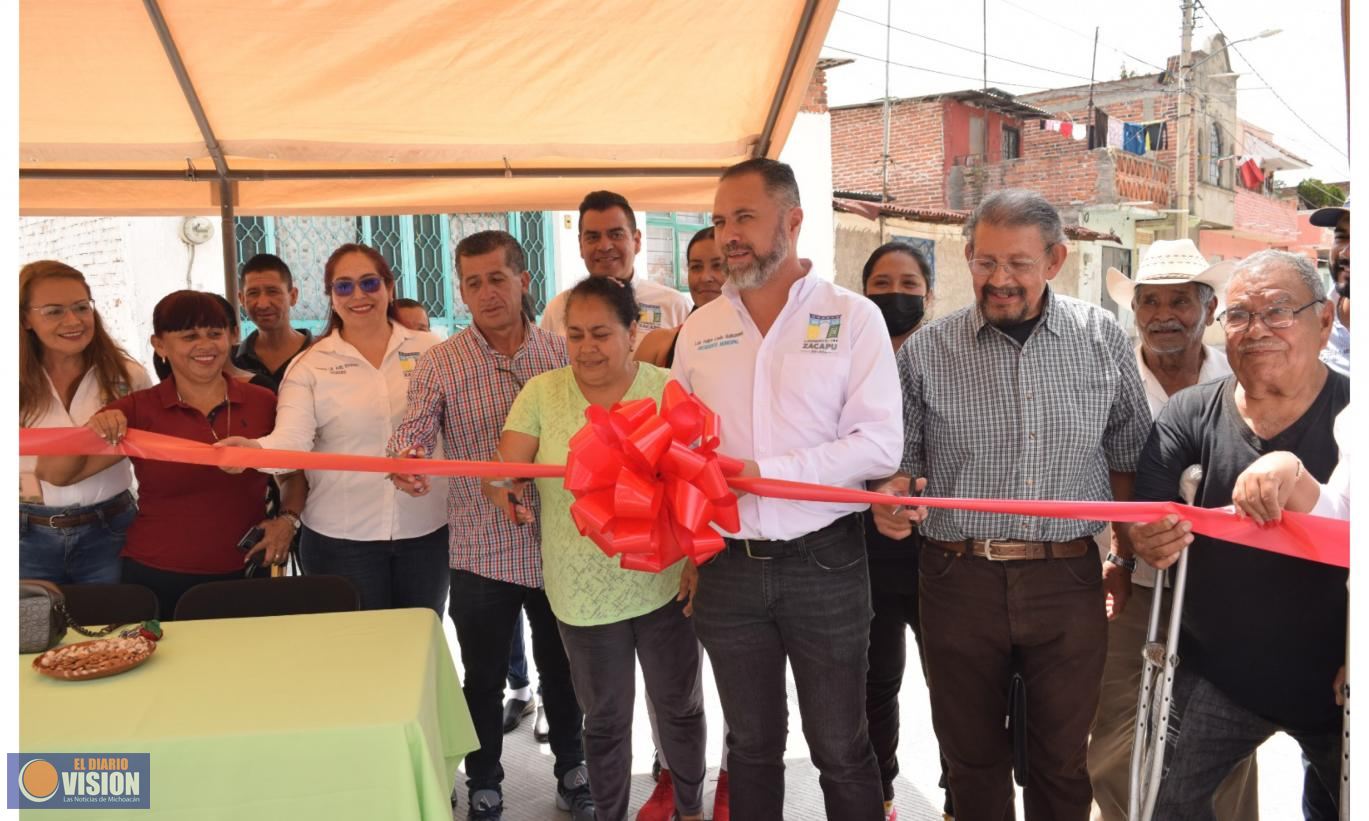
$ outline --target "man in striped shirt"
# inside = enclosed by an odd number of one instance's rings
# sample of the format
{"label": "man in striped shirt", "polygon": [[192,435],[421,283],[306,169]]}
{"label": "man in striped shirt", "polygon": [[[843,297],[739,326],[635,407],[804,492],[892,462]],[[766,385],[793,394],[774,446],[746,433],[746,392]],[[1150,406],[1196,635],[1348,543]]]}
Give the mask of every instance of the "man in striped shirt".
{"label": "man in striped shirt", "polygon": [[[483,498],[477,477],[450,477],[449,492],[451,591],[448,610],[455,624],[465,673],[464,692],[481,747],[466,758],[471,820],[490,821],[502,817],[502,740],[504,680],[508,670],[510,646],[520,609],[527,611],[550,731],[559,806],[571,810],[574,821],[591,821],[594,814],[584,762],[581,713],[571,682],[569,667],[543,586],[536,490],[528,487],[523,500],[532,507],[534,524],[516,526]],[[406,415],[389,442],[391,452],[422,456],[431,453],[440,430],[445,455],[450,459],[492,461],[507,412],[524,384],[537,374],[568,365],[565,340],[532,324],[522,314],[522,297],[531,283],[524,252],[511,234],[487,230],[462,239],[456,251],[460,293],[472,316],[472,326],[431,350],[421,359],[409,382]],[[396,475],[395,484],[415,496],[430,492],[424,476]]]}

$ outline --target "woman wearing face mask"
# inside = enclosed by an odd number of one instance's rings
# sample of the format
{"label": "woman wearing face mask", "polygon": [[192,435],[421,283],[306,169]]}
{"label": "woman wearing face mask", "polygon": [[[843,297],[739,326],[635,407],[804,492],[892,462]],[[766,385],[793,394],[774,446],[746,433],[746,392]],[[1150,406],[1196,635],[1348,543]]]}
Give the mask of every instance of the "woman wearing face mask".
{"label": "woman wearing face mask", "polygon": [[[585,712],[584,741],[594,807],[599,821],[624,821],[628,811],[635,662],[640,661],[649,698],[657,710],[663,748],[672,764],[676,811],[681,819],[701,819],[705,735],[702,699],[695,685],[699,674],[700,648],[680,598],[682,574],[697,572],[687,558],[657,574],[625,569],[577,530],[569,511],[573,499],[560,479],[538,479],[545,589],[560,628],[577,696]],[[498,451],[503,461],[565,464],[570,438],[585,425],[585,410],[648,397],[659,400],[670,374],[663,369],[631,358],[637,311],[632,288],[607,277],[591,277],[574,286],[565,302],[569,367],[546,372],[528,381],[508,414]],[[518,494],[486,483],[486,496],[518,521],[530,522],[530,511],[513,503]]]}
{"label": "woman wearing face mask", "polygon": [[[19,273],[20,426],[34,428],[82,426],[106,404],[130,392],[152,387],[147,373],[108,335],[92,302],[89,287],[80,271],[55,260],[27,263]],[[129,462],[123,459],[67,488],[39,482],[35,473],[36,457],[20,457],[19,578],[43,579],[56,583],[113,583],[119,580],[119,555],[137,509],[130,491],[133,475]]]}
{"label": "woman wearing face mask", "polygon": [[[220,445],[382,456],[394,428],[403,418],[408,378],[422,354],[439,341],[430,333],[409,330],[394,318],[394,274],[382,254],[367,246],[349,243],[336,249],[325,264],[324,282],[333,310],[323,335],[291,363],[281,384],[276,425],[272,433],[254,440],[234,437]],[[441,615],[449,587],[445,478],[434,478],[432,493],[414,498],[396,489],[384,474],[343,471],[306,471],[311,496],[301,517],[300,562],[305,573],[338,575],[348,578],[358,589],[363,609],[426,607]]]}
{"label": "woman wearing face mask", "polygon": [[[892,540],[879,533],[868,510],[865,530],[870,569],[873,618],[871,623],[867,683],[867,716],[872,744],[879,764],[883,786],[886,816],[893,819],[893,782],[898,773],[899,708],[898,699],[906,662],[906,628],[912,628],[921,658],[920,627],[918,616],[918,570],[919,536],[916,531],[904,540]],[[862,271],[864,294],[878,305],[885,319],[895,351],[918,329],[933,298],[934,278],[924,255],[909,243],[896,240],[880,246],[869,257]],[[946,812],[950,813],[949,790],[946,795]]]}
{"label": "woman wearing face mask", "polygon": [[[286,559],[293,530],[290,511],[302,508],[306,488],[293,476],[281,478],[282,515],[263,519],[267,476],[256,472],[231,477],[212,467],[135,458],[131,459],[139,488],[139,506],[122,551],[121,581],[150,587],[158,598],[160,618],[170,619],[182,594],[197,583],[244,578],[244,565],[253,562],[280,564]],[[129,429],[146,430],[209,444],[233,435],[262,435],[274,425],[276,401],[271,391],[227,377],[223,370],[229,356],[229,318],[212,294],[182,290],[165,296],[154,309],[152,346],[157,357],[166,360],[171,372],[160,384],[116,399],[90,418],[88,426],[108,442],[118,443]],[[50,456],[37,459],[38,478],[57,486],[72,486],[122,460],[119,456]],[[238,548],[240,538],[259,527],[263,537],[248,551]]]}
{"label": "woman wearing face mask", "polygon": [[[712,226],[695,233],[687,246],[688,284],[694,306],[690,313],[719,296],[726,277],[723,267],[722,258],[715,241]],[[672,366],[679,326],[672,328],[663,328],[653,331],[643,339],[636,354],[637,360],[651,363],[667,369]]]}

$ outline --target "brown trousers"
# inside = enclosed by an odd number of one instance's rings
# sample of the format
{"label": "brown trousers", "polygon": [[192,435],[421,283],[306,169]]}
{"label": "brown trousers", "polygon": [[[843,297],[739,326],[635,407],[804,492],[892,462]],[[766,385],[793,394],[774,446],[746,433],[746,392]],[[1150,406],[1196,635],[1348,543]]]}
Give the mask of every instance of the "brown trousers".
{"label": "brown trousers", "polygon": [[[1130,760],[1143,662],[1141,654],[1153,599],[1153,589],[1133,584],[1131,597],[1119,617],[1108,624],[1108,647],[1099,702],[1088,753],[1088,766],[1098,811],[1094,816],[1104,821],[1126,821],[1129,792]],[[1252,755],[1236,767],[1214,796],[1214,812],[1219,821],[1259,821],[1256,757]],[[1167,610],[1162,613],[1161,628],[1168,624]]]}
{"label": "brown trousers", "polygon": [[1095,712],[1106,651],[1106,621],[1099,558],[1092,552],[1078,558],[998,562],[952,554],[927,544],[920,554],[920,607],[934,727],[945,759],[957,818],[967,821],[998,821],[1015,817],[1011,736],[1004,726],[1012,671],[1021,671],[1025,682],[1028,774],[1023,800],[1028,821],[1088,821],[1092,794],[1086,763],[1089,728]]}

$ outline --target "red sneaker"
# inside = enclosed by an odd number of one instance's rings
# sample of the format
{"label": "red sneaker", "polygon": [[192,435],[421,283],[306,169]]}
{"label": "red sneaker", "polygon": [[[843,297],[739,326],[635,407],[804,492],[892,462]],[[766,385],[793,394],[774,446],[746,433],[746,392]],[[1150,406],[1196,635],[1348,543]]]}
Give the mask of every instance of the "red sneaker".
{"label": "red sneaker", "polygon": [[720,770],[715,793],[715,798],[712,817],[713,821],[730,821],[730,798],[728,774],[726,770]]}
{"label": "red sneaker", "polygon": [[671,821],[674,815],[675,805],[672,782],[669,770],[662,768],[659,779],[652,793],[637,814],[636,821]]}

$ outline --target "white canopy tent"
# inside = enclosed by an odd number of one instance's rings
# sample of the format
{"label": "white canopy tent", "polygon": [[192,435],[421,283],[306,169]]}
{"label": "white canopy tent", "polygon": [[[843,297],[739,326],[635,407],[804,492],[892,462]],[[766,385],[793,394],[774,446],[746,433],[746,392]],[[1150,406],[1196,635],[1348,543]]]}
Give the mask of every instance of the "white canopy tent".
{"label": "white canopy tent", "polygon": [[571,209],[590,188],[612,187],[646,210],[709,210],[716,176],[723,167],[752,156],[778,156],[801,104],[838,0],[749,0],[739,3],[692,0],[385,0],[238,0],[220,3],[185,0],[22,0],[20,7],[20,213],[25,216],[218,214],[223,220],[226,264],[233,266],[232,219],[236,215],[412,214],[463,211]]}

